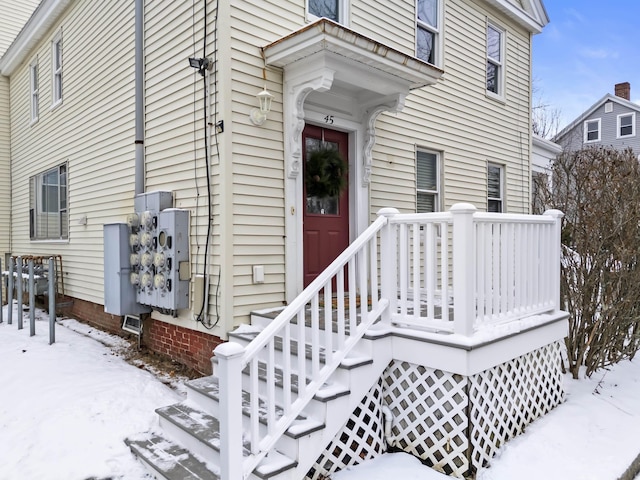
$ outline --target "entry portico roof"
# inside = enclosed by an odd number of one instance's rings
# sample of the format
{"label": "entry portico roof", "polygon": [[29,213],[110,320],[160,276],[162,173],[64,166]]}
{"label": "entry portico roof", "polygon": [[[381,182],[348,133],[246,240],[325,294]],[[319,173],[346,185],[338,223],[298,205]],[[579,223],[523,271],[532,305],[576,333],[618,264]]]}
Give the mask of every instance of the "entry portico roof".
{"label": "entry portico roof", "polygon": [[433,84],[443,75],[442,70],[426,62],[369,38],[326,18],[322,18],[263,47],[266,64],[278,67],[292,67],[298,62],[308,64],[309,59],[323,63],[327,57],[331,57],[334,63],[349,65],[348,73],[350,78],[339,78],[343,82],[358,84],[366,80],[371,81],[389,79],[404,84],[410,89],[414,89]]}

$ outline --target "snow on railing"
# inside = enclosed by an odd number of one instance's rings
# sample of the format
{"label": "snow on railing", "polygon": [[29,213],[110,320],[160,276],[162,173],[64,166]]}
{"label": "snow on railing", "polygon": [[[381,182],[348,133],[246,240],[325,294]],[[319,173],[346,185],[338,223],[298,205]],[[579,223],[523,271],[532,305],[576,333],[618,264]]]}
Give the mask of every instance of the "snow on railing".
{"label": "snow on railing", "polygon": [[[552,210],[542,216],[480,213],[471,204],[455,204],[449,212],[425,214],[400,214],[394,209],[382,209],[377,220],[361,235],[245,348],[231,342],[216,347],[220,385],[221,470],[223,480],[246,479],[298,416],[372,324],[381,318],[383,322],[455,333],[470,337],[482,325],[518,320],[526,316],[559,310],[560,248],[560,211]],[[244,399],[249,415],[247,434],[243,440],[243,388],[249,395]],[[243,442],[250,450],[243,459]],[[293,355],[299,349],[307,349],[303,354]]]}

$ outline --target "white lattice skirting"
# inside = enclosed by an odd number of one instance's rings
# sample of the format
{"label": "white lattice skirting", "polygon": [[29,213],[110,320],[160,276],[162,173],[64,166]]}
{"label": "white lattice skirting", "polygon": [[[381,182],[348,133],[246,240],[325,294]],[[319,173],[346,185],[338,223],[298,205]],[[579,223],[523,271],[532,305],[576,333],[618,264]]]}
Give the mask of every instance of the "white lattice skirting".
{"label": "white lattice skirting", "polygon": [[384,438],[384,420],[382,410],[382,382],[380,381],[374,385],[353,413],[343,428],[337,435],[314,465],[305,478],[309,480],[321,480],[327,478],[332,474],[346,467],[358,464],[365,460],[376,457],[385,451]]}
{"label": "white lattice skirting", "polygon": [[556,342],[472,376],[468,377],[395,360],[386,371],[384,397],[394,416],[393,437],[391,445],[413,454],[438,470],[458,478],[473,474],[479,468],[486,465],[503,443],[524,431],[525,426],[549,411],[564,400],[561,366],[561,343]]}
{"label": "white lattice skirting", "polygon": [[564,395],[561,365],[561,342],[556,342],[471,377],[469,383],[471,442],[472,464],[476,469],[486,465],[503,443],[523,432],[526,426],[537,418],[543,416],[564,400]]}
{"label": "white lattice skirting", "polygon": [[478,468],[485,466],[503,443],[521,433],[527,425],[562,402],[564,398],[561,367],[561,342],[556,342],[474,375],[464,376],[396,360],[389,365],[380,381],[368,393],[345,425],[307,475],[306,480],[321,480],[340,470],[381,454],[385,449],[383,404],[388,406],[393,416],[392,436],[387,440],[391,446],[412,454],[437,470],[457,478],[473,477]]}

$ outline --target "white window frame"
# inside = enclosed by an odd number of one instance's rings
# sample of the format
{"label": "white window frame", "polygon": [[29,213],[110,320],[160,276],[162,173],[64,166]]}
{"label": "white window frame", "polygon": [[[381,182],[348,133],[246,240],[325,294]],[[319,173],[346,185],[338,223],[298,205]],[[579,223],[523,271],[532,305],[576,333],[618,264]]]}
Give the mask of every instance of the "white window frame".
{"label": "white window frame", "polygon": [[[425,148],[417,148],[415,153],[416,183],[416,213],[423,213],[418,210],[418,196],[420,193],[434,195],[434,212],[441,211],[441,174],[442,156],[441,152]],[[418,153],[421,152],[436,156],[436,190],[418,188]]]}
{"label": "white window frame", "polygon": [[[635,112],[631,112],[629,113],[617,114],[617,138],[625,138],[634,137],[636,133],[636,123],[635,118],[636,120]],[[631,133],[629,134],[623,135],[621,131],[622,127],[622,119],[626,117],[631,117]]]}
{"label": "white window frame", "polygon": [[[593,119],[585,120],[583,125],[584,135],[584,143],[593,143],[601,141],[601,118],[597,118]],[[588,134],[589,132],[588,127],[589,123],[593,123],[597,123],[598,128],[597,129],[597,133],[598,135],[596,139],[588,140]]]}
{"label": "white window frame", "polygon": [[[505,192],[505,166],[501,164],[491,162],[487,162],[487,211],[490,212],[489,205],[490,201],[500,202],[500,213],[504,213],[506,211]],[[489,169],[490,167],[498,168],[500,172],[499,187],[500,191],[498,197],[494,197],[490,196],[489,187]]]}
{"label": "white window frame", "polygon": [[[63,97],[63,66],[64,62],[63,57],[63,44],[62,33],[60,30],[52,40],[52,108],[57,106],[62,103]],[[57,54],[59,51],[59,58]]]}
{"label": "white window frame", "polygon": [[32,61],[29,68],[30,84],[30,115],[31,123],[37,122],[39,118],[39,66],[37,58]]}
{"label": "white window frame", "polygon": [[[350,12],[350,0],[338,0],[338,18],[336,22],[344,26],[349,26]],[[310,12],[309,3],[312,0],[305,0],[305,13],[307,21],[312,22],[317,20],[320,18]]]}
{"label": "white window frame", "polygon": [[[29,178],[29,205],[30,217],[29,221],[30,229],[30,239],[33,241],[52,240],[68,240],[69,229],[68,220],[68,163],[63,163],[33,176]],[[57,206],[55,212],[45,207],[43,200],[43,191],[45,187],[44,178],[48,175],[55,172],[57,173]],[[57,223],[57,235],[50,234],[48,228],[52,221]],[[39,226],[42,221],[47,225],[46,231],[40,231]],[[62,180],[64,176],[64,183]]]}
{"label": "white window frame", "polygon": [[[433,34],[434,35],[433,50],[433,65],[440,67],[443,65],[443,52],[444,48],[443,43],[443,26],[444,22],[443,7],[443,0],[434,0],[436,3],[436,21],[437,25],[433,26],[423,21],[418,18],[418,6],[419,0],[416,0],[415,5],[416,6],[415,13],[416,30],[415,41],[415,49],[417,59],[418,57],[418,43],[419,31],[424,30]],[[423,60],[428,62],[427,58]]]}
{"label": "white window frame", "polygon": [[[497,70],[496,78],[497,86],[496,85],[497,92],[489,91],[488,84],[489,78],[488,78],[485,67],[485,87],[487,95],[496,98],[503,99],[505,95],[505,82],[506,60],[506,30],[495,23],[493,21],[487,20],[486,27],[486,33],[485,37],[486,45],[486,67],[490,64],[494,65]],[[500,59],[493,58],[489,54],[489,29],[493,29],[500,34],[499,51]]]}

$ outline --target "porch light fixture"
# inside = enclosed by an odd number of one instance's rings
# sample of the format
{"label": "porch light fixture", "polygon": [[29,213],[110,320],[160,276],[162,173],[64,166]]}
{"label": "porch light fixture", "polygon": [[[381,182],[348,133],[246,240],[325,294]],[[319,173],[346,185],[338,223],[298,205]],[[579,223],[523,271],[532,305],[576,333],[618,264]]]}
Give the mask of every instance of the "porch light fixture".
{"label": "porch light fixture", "polygon": [[210,65],[210,60],[207,58],[195,58],[191,57],[193,58],[189,58],[189,64],[192,68],[196,68],[200,74],[200,75],[204,76],[205,74],[205,70],[209,69]]}
{"label": "porch light fixture", "polygon": [[274,96],[268,92],[265,85],[264,89],[259,93],[256,96],[259,102],[259,108],[253,108],[250,114],[250,119],[253,124],[259,126],[263,125],[271,108],[272,100]]}

